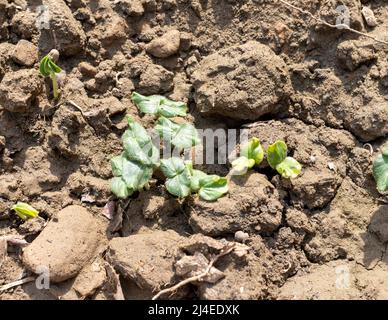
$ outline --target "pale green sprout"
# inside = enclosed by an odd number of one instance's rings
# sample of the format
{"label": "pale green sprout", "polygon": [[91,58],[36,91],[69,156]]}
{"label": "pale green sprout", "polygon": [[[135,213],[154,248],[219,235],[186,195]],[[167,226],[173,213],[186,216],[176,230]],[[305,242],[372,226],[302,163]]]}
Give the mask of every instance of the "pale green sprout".
{"label": "pale green sprout", "polygon": [[298,161],[291,157],[287,157],[287,146],[285,142],[281,140],[277,140],[274,144],[267,146],[267,160],[270,166],[278,172],[282,177],[287,178],[295,178],[301,173],[302,167]]}
{"label": "pale green sprout", "polygon": [[375,159],[373,165],[373,175],[375,179],[377,185],[377,189],[380,193],[384,193],[388,191],[388,143],[387,145],[383,146],[382,151]]}
{"label": "pale green sprout", "polygon": [[11,210],[15,211],[15,212],[21,219],[26,220],[37,217],[39,213],[39,211],[38,211],[30,205],[26,203],[22,202],[17,202],[17,204],[12,206]]}
{"label": "pale green sprout", "polygon": [[241,147],[241,153],[240,151],[241,156],[232,162],[233,173],[236,175],[241,175],[246,173],[250,169],[256,165],[259,165],[263,160],[264,156],[264,152],[259,139],[255,137],[251,139],[246,144]]}
{"label": "pale green sprout", "polygon": [[50,55],[51,54],[44,56],[40,62],[40,73],[45,77],[50,77],[52,81],[53,89],[53,93],[54,99],[58,99],[59,95],[58,88],[57,74],[59,74],[62,70],[59,66],[54,63]]}

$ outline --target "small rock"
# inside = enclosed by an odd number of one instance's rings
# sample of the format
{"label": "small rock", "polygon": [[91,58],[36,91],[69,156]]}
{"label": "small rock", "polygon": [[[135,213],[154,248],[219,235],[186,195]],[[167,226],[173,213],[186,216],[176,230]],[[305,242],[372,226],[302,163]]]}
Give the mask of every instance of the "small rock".
{"label": "small rock", "polygon": [[0,106],[11,112],[26,112],[29,108],[33,100],[41,93],[43,85],[43,81],[36,70],[31,69],[27,70],[20,70],[13,72],[6,73],[0,84]]}
{"label": "small rock", "polygon": [[17,63],[24,66],[32,66],[37,62],[38,58],[38,50],[36,46],[30,42],[25,40],[20,40],[15,47],[13,52],[12,55],[12,59]]}
{"label": "small rock", "polygon": [[97,68],[86,62],[81,62],[78,66],[79,71],[85,76],[92,77],[94,77],[97,73],[98,72]]}
{"label": "small rock", "polygon": [[372,10],[368,7],[364,6],[361,11],[366,23],[369,27],[374,27],[378,25],[377,20]]}
{"label": "small rock", "polygon": [[0,152],[4,150],[6,142],[6,140],[4,136],[0,136]]}
{"label": "small rock", "polygon": [[159,58],[166,58],[175,54],[179,51],[180,43],[180,32],[177,30],[170,30],[162,36],[153,40],[148,44],[147,43],[146,49],[147,53]]}
{"label": "small rock", "polygon": [[149,64],[141,75],[140,77],[139,88],[142,93],[148,95],[167,92],[171,90],[173,86],[174,73],[169,71],[162,66],[153,64]]}
{"label": "small rock", "polygon": [[244,242],[249,239],[249,234],[242,231],[237,231],[234,236],[236,241],[244,243],[242,242]]}
{"label": "small rock", "polygon": [[59,212],[56,218],[50,221],[46,227],[41,233],[23,252],[23,261],[25,266],[36,274],[42,266],[49,267],[50,279],[53,282],[61,282],[76,276],[83,267],[89,263],[96,254],[100,246],[104,241],[104,235],[101,223],[82,206],[69,206]]}

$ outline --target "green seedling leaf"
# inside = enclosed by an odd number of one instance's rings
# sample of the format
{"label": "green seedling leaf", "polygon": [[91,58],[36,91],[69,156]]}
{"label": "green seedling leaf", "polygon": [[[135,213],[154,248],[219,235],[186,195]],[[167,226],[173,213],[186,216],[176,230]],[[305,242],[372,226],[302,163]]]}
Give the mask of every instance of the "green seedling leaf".
{"label": "green seedling leaf", "polygon": [[375,179],[377,185],[377,189],[380,193],[384,193],[388,191],[388,145],[387,145],[382,148],[382,153],[377,156],[374,161],[373,166],[373,175]]}
{"label": "green seedling leaf", "polygon": [[13,206],[12,206],[11,210],[15,211],[18,216],[22,219],[25,220],[37,217],[39,213],[37,210],[28,204],[23,202],[17,202],[17,204]]}
{"label": "green seedling leaf", "polygon": [[161,163],[160,168],[165,176],[168,178],[173,178],[184,171],[186,168],[186,166],[184,162],[181,158],[175,157],[171,157],[173,158],[165,159],[161,160]]}
{"label": "green seedling leaf", "polygon": [[167,178],[166,183],[166,188],[171,194],[180,198],[183,198],[187,196],[191,193],[192,164],[190,162],[186,163],[181,158],[175,157],[170,158],[161,160],[161,165],[160,167],[162,171]]}
{"label": "green seedling leaf", "polygon": [[283,161],[284,161],[287,155],[287,146],[285,142],[280,140],[278,140],[273,144],[268,146],[267,151],[267,160],[270,166],[274,169]]}
{"label": "green seedling leaf", "polygon": [[250,161],[249,166],[250,164],[249,168],[251,168],[255,165],[259,165],[263,160],[264,156],[264,152],[259,139],[254,137],[245,145],[241,147],[241,155],[246,158],[250,160],[253,160],[255,162]]}
{"label": "green seedling leaf", "polygon": [[291,178],[295,178],[301,173],[302,167],[300,163],[298,161],[291,157],[286,157],[281,163],[277,165],[276,169],[280,175],[285,178],[289,179]]}
{"label": "green seedling leaf", "polygon": [[123,162],[125,159],[125,157],[123,153],[122,155],[118,156],[112,158],[111,161],[112,172],[115,177],[119,177],[122,176],[123,168]]}
{"label": "green seedling leaf", "polygon": [[192,171],[191,184],[191,188],[192,192],[198,192],[200,188],[200,180],[201,180],[207,177],[207,174],[199,170],[193,169]]}
{"label": "green seedling leaf", "polygon": [[114,194],[119,198],[124,199],[128,198],[134,192],[131,190],[129,190],[124,180],[120,177],[114,177],[111,181],[111,189]]}
{"label": "green seedling leaf", "polygon": [[255,162],[253,159],[249,159],[244,156],[241,156],[232,162],[233,174],[236,175],[243,175],[247,173],[248,169],[252,168],[255,164]]}
{"label": "green seedling leaf", "polygon": [[40,73],[45,77],[50,77],[52,81],[54,98],[57,99],[59,95],[58,90],[58,84],[56,75],[60,73],[62,70],[59,66],[55,64],[49,55],[46,55],[41,59],[39,67]]}
{"label": "green seedling leaf", "polygon": [[153,114],[170,118],[171,117],[182,116],[186,116],[188,108],[186,104],[182,102],[176,102],[159,95],[144,96],[134,91],[132,95],[132,100],[142,113]]}
{"label": "green seedling leaf", "polygon": [[148,183],[152,176],[153,172],[152,168],[136,162],[124,159],[123,163],[122,174],[122,178],[126,184],[127,188],[131,190],[139,190],[143,189],[146,184]]}
{"label": "green seedling leaf", "polygon": [[180,149],[190,148],[201,143],[198,133],[196,129],[193,125],[185,123],[180,125],[164,117],[158,119],[157,124],[155,128],[160,137],[169,142],[176,147]]}
{"label": "green seedling leaf", "polygon": [[188,196],[191,192],[191,178],[190,169],[186,168],[180,173],[172,178],[168,178],[166,182],[166,187],[169,192],[171,194],[180,198],[184,198]]}
{"label": "green seedling leaf", "polygon": [[221,197],[227,193],[229,189],[228,186],[228,182],[227,178],[216,176],[218,175],[210,175],[200,180],[199,184],[200,186],[199,192],[198,192],[200,197],[204,200],[209,201],[214,201]]}

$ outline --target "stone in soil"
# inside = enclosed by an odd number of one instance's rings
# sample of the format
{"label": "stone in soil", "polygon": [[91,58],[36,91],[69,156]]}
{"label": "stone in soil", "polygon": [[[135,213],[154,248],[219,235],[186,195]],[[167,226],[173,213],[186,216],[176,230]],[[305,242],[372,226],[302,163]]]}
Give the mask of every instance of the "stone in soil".
{"label": "stone in soil", "polygon": [[17,63],[23,66],[27,66],[30,67],[34,65],[37,61],[38,59],[38,50],[36,46],[30,42],[22,39],[17,44],[14,49],[12,53],[12,59]]}
{"label": "stone in soil", "polygon": [[177,30],[170,30],[162,36],[151,41],[146,47],[146,52],[158,58],[166,58],[171,56],[177,53],[179,49],[180,45],[180,32]]}
{"label": "stone in soil", "polygon": [[61,282],[76,276],[84,266],[91,262],[96,255],[99,249],[105,242],[105,236],[102,223],[84,208],[80,206],[73,205],[65,208],[58,213],[48,224],[38,237],[27,247],[23,250],[23,263],[27,268],[36,273],[42,272],[42,267],[49,268],[50,281],[54,282]]}

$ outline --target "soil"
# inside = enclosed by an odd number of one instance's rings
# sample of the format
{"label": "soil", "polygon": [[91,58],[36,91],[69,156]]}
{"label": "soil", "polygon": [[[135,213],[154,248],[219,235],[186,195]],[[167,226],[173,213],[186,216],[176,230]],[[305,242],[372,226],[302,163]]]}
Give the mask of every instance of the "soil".
{"label": "soil", "polygon": [[[377,192],[371,169],[373,159],[382,145],[388,142],[388,46],[345,30],[331,29],[282,4],[271,1],[177,0],[0,0],[0,287],[31,275],[41,274],[41,265],[50,267],[50,287],[41,289],[33,282],[0,291],[0,299],[149,299],[157,292],[201,271],[209,260],[234,240],[235,231],[245,232],[243,253],[235,251],[219,259],[206,282],[195,282],[175,292],[171,299],[388,299],[388,199]],[[250,136],[259,137],[264,147],[278,139],[286,141],[290,154],[303,165],[302,175],[292,180],[282,179],[272,171],[266,161],[245,176],[231,179],[229,194],[213,204],[192,198],[181,201],[170,196],[156,175],[155,187],[134,196],[128,201],[118,201],[110,191],[110,158],[122,152],[120,138],[126,127],[126,115],[130,115],[147,128],[154,126],[154,117],[140,115],[129,97],[134,90],[146,95],[159,94],[188,103],[191,111],[187,119],[198,128],[248,129]],[[335,23],[337,6],[344,3],[351,11],[351,27],[388,42],[388,6],[385,0],[289,1],[331,23]],[[59,77],[61,96],[58,102],[53,102],[50,81],[39,74],[39,60],[53,48],[60,52],[58,63],[64,71]],[[28,202],[40,212],[41,217],[23,222],[9,209],[18,201]],[[227,174],[231,164],[198,165],[208,173]],[[374,15],[366,21],[362,15],[362,6],[368,6]],[[49,28],[44,25],[42,8],[48,8]]]}

